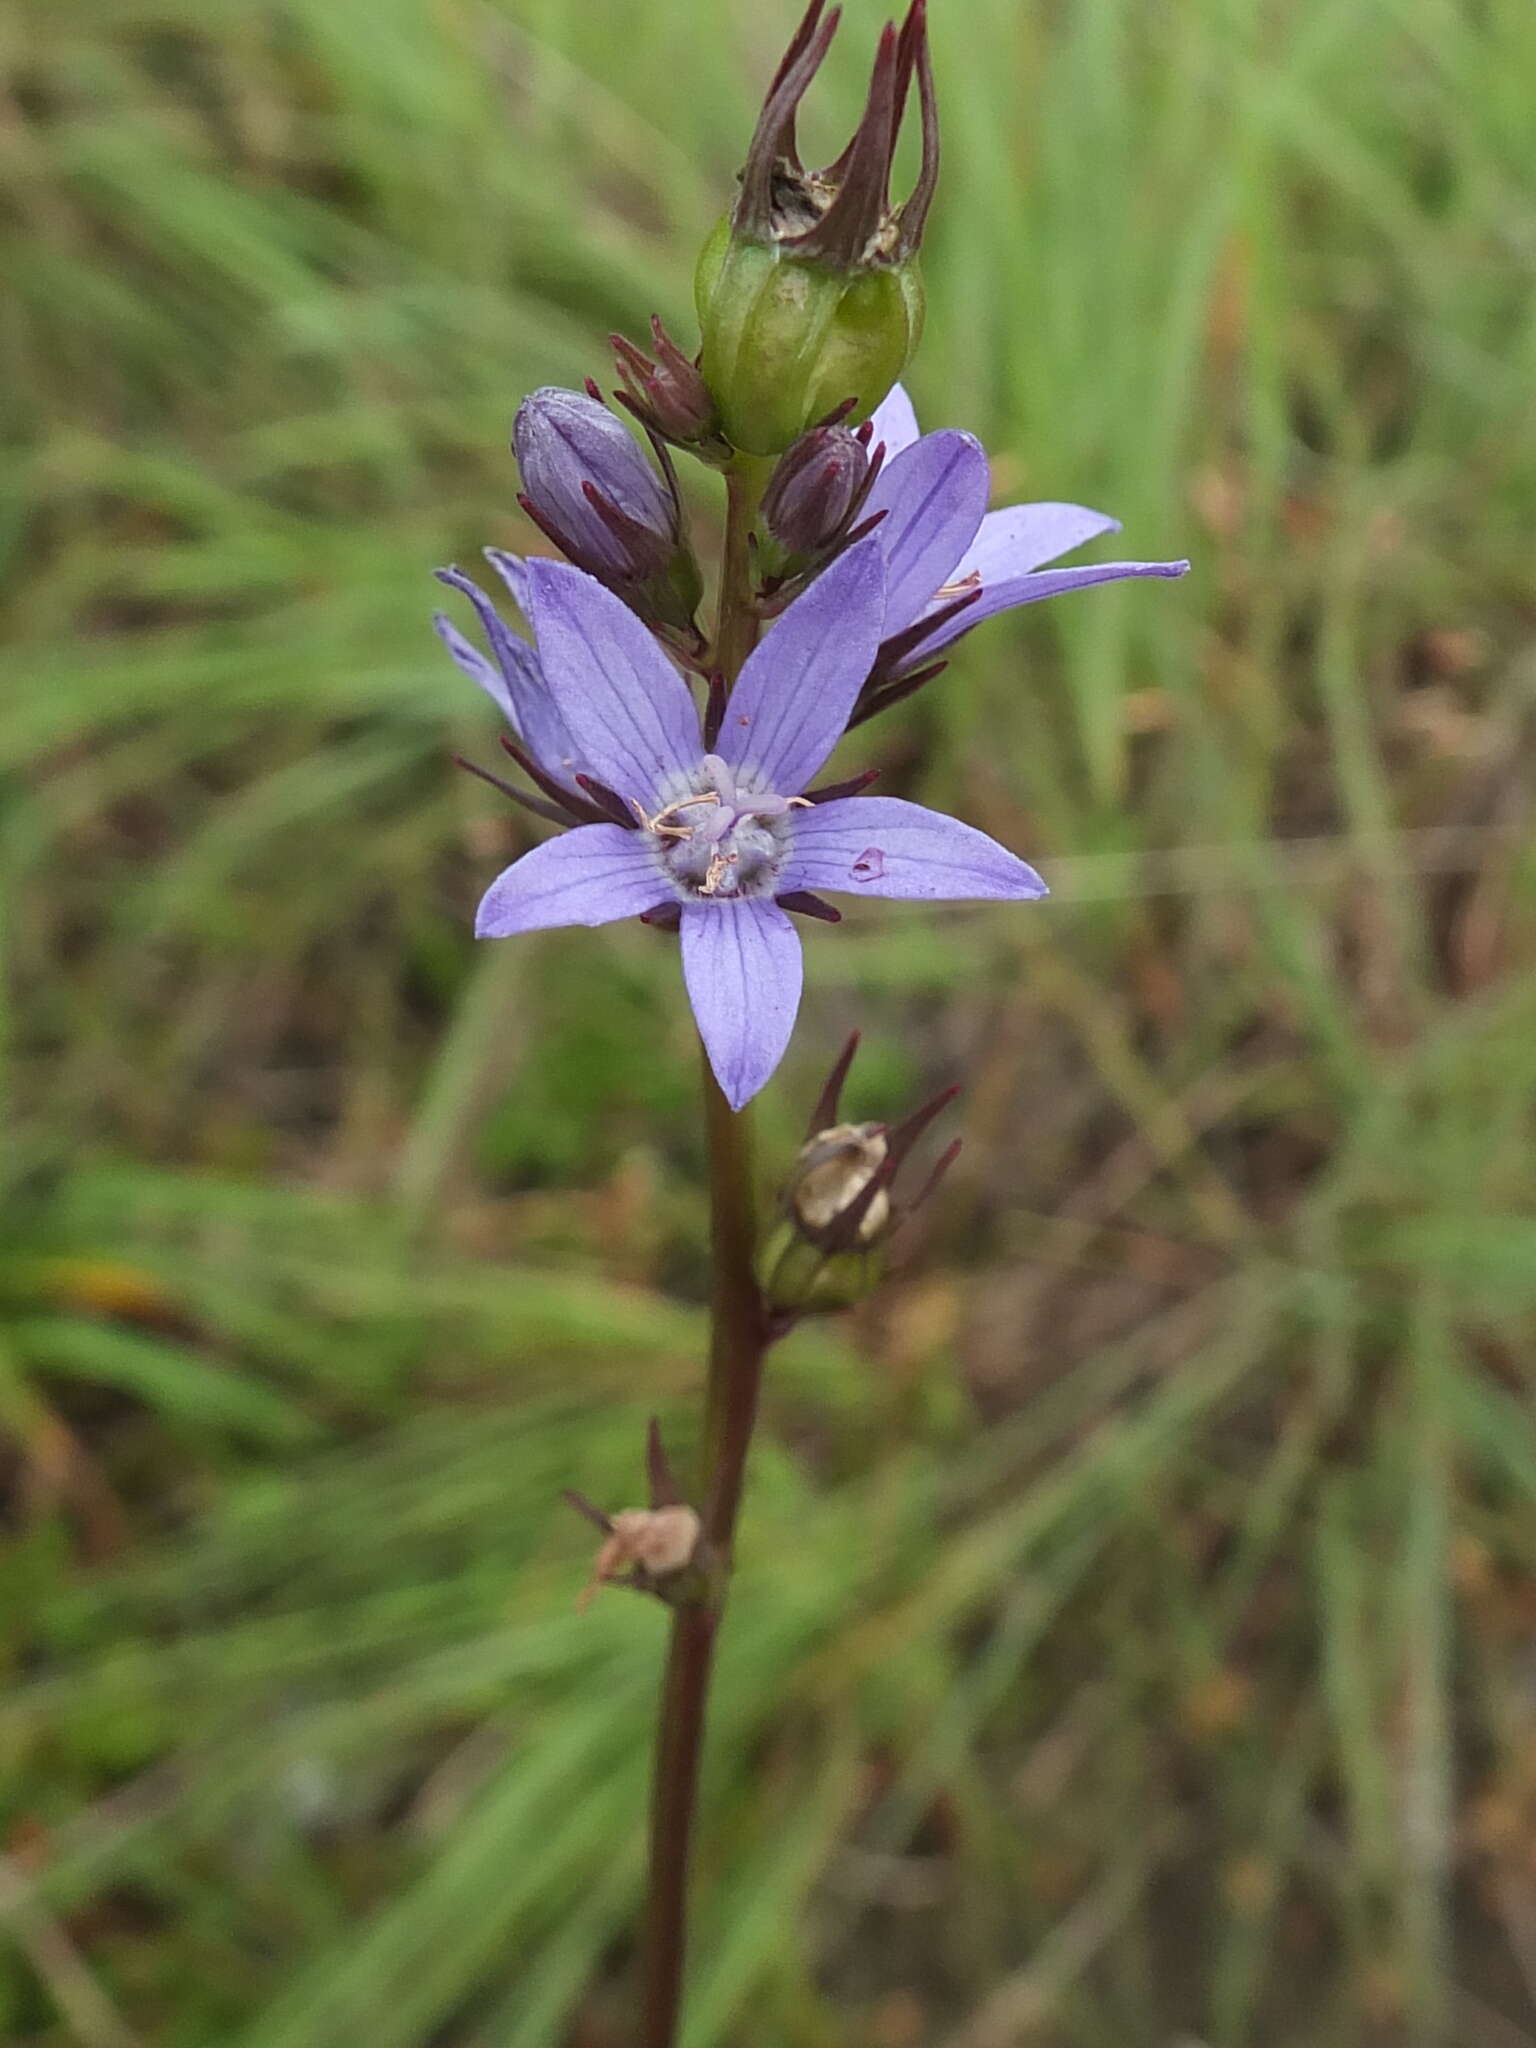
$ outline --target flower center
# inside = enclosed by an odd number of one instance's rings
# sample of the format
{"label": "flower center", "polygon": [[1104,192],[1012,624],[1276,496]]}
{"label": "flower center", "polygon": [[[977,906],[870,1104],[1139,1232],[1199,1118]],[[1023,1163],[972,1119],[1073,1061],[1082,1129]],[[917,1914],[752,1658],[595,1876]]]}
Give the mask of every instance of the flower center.
{"label": "flower center", "polygon": [[753,779],[712,754],[704,756],[689,786],[652,816],[635,804],[643,829],[653,836],[661,865],[682,897],[706,899],[770,894],[789,845],[789,814],[793,808],[808,807],[807,800],[752,787]]}

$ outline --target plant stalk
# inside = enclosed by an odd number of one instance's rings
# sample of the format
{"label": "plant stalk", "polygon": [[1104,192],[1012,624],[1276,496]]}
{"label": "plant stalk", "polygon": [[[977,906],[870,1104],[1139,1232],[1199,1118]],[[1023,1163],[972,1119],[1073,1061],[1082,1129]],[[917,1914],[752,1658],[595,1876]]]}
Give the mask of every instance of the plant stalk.
{"label": "plant stalk", "polygon": [[[768,1318],[755,1275],[756,1223],[749,1115],[731,1111],[705,1056],[702,1063],[713,1269],[710,1346],[703,1431],[701,1514],[709,1568],[706,1600],[675,1610],[661,1699],[651,1809],[649,1887],[639,2048],[675,2048],[684,1988],[689,1870],[714,1648],[725,1605],[736,1528],[768,1340]],[[742,457],[727,475],[728,509],[714,665],[732,683],[755,642],[760,624],[752,603],[750,550],[746,544],[768,468]]]}

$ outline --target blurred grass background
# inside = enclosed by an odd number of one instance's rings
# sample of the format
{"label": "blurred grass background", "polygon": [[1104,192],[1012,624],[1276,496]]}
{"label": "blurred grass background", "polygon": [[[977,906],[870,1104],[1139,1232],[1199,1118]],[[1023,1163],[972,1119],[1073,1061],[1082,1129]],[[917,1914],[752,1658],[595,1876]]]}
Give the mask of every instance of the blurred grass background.
{"label": "blurred grass background", "polygon": [[[1536,867],[1528,813],[1536,672],[1536,221],[1531,0],[935,0],[948,162],[927,260],[932,323],[910,381],[925,419],[983,433],[1003,492],[1110,507],[1134,556],[1193,555],[1184,585],[1094,591],[983,628],[942,682],[866,736],[890,790],[950,800],[1044,867],[1056,897],[1032,913],[867,911],[809,939],[808,998],[791,1060],[763,1103],[766,1156],[780,1159],[842,1034],[865,1027],[857,1114],[962,1078],[965,1157],[876,1304],[777,1353],[713,1726],[690,2048],[1530,2048],[1536,2041],[1536,1168]],[[14,0],[0,27],[4,646],[0,712],[0,1489],[0,2037],[23,2048],[621,2048],[661,1615],[615,1594],[576,1615],[589,1541],[556,1492],[634,1499],[645,1414],[685,1441],[698,1382],[704,1254],[689,1040],[672,947],[637,929],[476,948],[471,907],[524,828],[448,757],[493,758],[494,724],[430,638],[434,562],[525,544],[505,435],[522,392],[602,368],[601,335],[657,312],[690,337],[689,277],[795,9],[665,0]],[[840,148],[882,9],[851,0],[811,140]]]}

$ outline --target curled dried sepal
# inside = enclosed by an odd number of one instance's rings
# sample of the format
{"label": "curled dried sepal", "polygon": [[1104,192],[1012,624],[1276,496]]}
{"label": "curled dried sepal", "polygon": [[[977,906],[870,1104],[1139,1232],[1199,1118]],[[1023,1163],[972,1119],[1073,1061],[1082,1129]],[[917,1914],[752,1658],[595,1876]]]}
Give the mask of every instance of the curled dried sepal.
{"label": "curled dried sepal", "polygon": [[591,1580],[578,1600],[585,1607],[604,1585],[613,1584],[653,1596],[670,1605],[695,1605],[704,1595],[705,1585],[701,1554],[702,1525],[696,1510],[684,1504],[622,1510],[609,1516],[578,1495],[566,1493],[567,1501],[605,1533],[594,1563]]}
{"label": "curled dried sepal", "polygon": [[[888,22],[878,44],[865,105],[853,137],[836,161],[820,171],[806,171],[795,142],[797,110],[829,49],[839,22],[839,11],[824,12],[824,0],[811,0],[768,92],[745,160],[731,226],[743,238],[777,245],[803,258],[842,270],[909,261],[917,252],[937,181],[939,150],[937,113],[927,35],[926,0],[913,0],[899,31]],[[891,173],[909,94],[916,79],[923,152],[916,185],[906,201],[893,209],[888,201]]]}
{"label": "curled dried sepal", "polygon": [[653,1596],[672,1606],[694,1605],[708,1597],[708,1581],[701,1519],[695,1510],[684,1502],[657,1421],[652,1417],[647,1429],[646,1454],[649,1507],[608,1514],[578,1492],[567,1490],[563,1498],[600,1531],[604,1539],[594,1563],[592,1578],[578,1601],[584,1608],[603,1585],[616,1584]]}

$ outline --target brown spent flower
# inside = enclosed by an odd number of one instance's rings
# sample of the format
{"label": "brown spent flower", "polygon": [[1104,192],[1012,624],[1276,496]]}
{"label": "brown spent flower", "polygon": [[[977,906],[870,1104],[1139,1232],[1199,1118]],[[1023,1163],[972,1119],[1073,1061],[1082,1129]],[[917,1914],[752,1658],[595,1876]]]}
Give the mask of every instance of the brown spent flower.
{"label": "brown spent flower", "polygon": [[579,1605],[586,1607],[603,1584],[620,1583],[641,1591],[653,1592],[689,1568],[695,1559],[702,1530],[700,1518],[691,1507],[679,1504],[656,1508],[623,1510],[607,1518],[608,1533],[595,1559],[592,1580],[580,1596]]}

